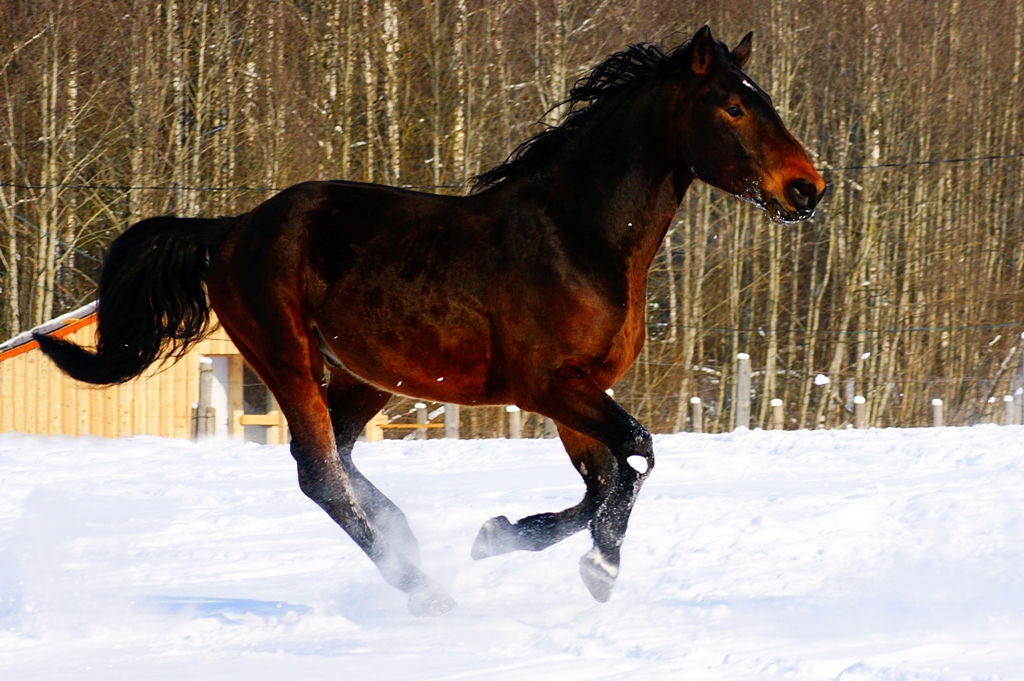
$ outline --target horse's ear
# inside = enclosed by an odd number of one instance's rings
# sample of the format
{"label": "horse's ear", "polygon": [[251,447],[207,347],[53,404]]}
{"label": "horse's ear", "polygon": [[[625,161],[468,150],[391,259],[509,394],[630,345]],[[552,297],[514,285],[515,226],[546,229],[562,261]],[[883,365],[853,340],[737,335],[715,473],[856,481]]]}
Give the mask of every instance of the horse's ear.
{"label": "horse's ear", "polygon": [[740,68],[742,68],[748,60],[751,54],[752,48],[752,41],[753,31],[747,33],[737,46],[731,53],[732,58],[736,61]]}
{"label": "horse's ear", "polygon": [[698,75],[704,75],[710,68],[713,61],[714,53],[716,46],[709,27],[706,25],[697,31],[691,43],[691,67],[693,72]]}

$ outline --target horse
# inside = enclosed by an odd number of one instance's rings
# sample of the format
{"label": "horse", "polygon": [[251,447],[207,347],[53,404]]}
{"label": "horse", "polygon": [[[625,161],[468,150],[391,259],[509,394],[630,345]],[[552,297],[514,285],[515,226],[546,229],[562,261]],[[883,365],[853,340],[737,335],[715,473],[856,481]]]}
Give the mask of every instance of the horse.
{"label": "horse", "polygon": [[650,433],[606,392],[637,358],[645,341],[646,275],[688,187],[697,179],[760,206],[778,223],[809,219],[827,187],[798,141],[789,133],[763,90],[742,70],[751,53],[752,32],[731,50],[705,27],[676,49],[638,43],[608,57],[571,88],[563,121],[523,142],[504,162],[476,177],[474,191],[464,196],[434,195],[393,187],[345,181],[310,181],[286,188],[247,213],[227,218],[155,217],[134,224],[112,243],[100,277],[96,350],[37,334],[38,346],[72,378],[100,385],[128,381],[158,359],[178,358],[210,330],[210,308],[245,359],[275,395],[287,419],[300,489],[341,526],[376,565],[386,582],[406,593],[412,615],[443,614],[456,602],[420,568],[418,545],[403,512],[355,467],[351,451],[364,426],[395,394],[460,405],[515,405],[554,419],[565,450],[586,486],[582,501],[569,509],[511,520],[501,515],[483,523],[470,552],[474,560],[518,550],[539,551],[589,527],[594,545],[580,560],[580,577],[596,601],[608,601],[619,571],[620,549],[635,500],[655,464]]}

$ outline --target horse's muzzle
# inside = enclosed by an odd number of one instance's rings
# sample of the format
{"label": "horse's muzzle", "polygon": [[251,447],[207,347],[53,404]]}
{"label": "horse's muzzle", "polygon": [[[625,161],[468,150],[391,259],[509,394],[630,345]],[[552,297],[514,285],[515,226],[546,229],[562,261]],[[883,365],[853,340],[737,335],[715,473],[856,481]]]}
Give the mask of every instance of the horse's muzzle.
{"label": "horse's muzzle", "polygon": [[827,191],[827,186],[823,182],[820,193],[815,184],[805,179],[797,179],[790,182],[785,189],[785,203],[776,197],[771,198],[765,207],[773,221],[784,223],[794,223],[812,218],[816,207]]}
{"label": "horse's muzzle", "polygon": [[824,189],[819,193],[813,183],[805,179],[799,178],[790,182],[785,189],[786,196],[798,213],[801,212],[808,212],[812,213],[820,199],[824,194]]}

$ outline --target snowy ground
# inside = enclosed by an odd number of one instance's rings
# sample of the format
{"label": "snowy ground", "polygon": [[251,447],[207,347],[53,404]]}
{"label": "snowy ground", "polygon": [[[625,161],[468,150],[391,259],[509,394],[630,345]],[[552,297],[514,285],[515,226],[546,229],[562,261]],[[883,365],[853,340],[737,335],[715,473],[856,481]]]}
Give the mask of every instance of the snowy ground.
{"label": "snowy ground", "polygon": [[638,500],[624,548],[620,580],[609,604],[594,603],[578,578],[577,560],[590,546],[583,534],[539,554],[517,553],[474,563],[468,551],[481,522],[498,513],[513,517],[570,506],[582,495],[582,485],[555,440],[388,442],[357,446],[357,463],[406,512],[420,539],[426,568],[459,601],[459,608],[441,618],[415,619],[406,613],[404,596],[385,585],[371,564],[322,512],[300,494],[286,448],[152,439],[110,440],[0,436],[0,679],[352,679],[395,680],[770,679],[821,680],[1024,679],[1024,427],[680,435],[656,437],[657,467]]}

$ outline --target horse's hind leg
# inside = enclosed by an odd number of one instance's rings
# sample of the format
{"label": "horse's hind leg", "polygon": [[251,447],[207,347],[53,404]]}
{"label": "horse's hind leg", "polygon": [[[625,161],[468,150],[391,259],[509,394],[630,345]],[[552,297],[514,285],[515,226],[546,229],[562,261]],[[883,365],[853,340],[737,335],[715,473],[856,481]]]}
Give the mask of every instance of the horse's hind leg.
{"label": "horse's hind leg", "polygon": [[[376,490],[360,475],[353,475],[354,467],[339,455],[334,434],[335,430],[321,388],[324,378],[323,361],[315,338],[310,339],[301,328],[293,328],[294,320],[284,314],[279,317],[269,315],[258,324],[250,317],[231,318],[222,311],[219,318],[242,353],[275,395],[288,421],[292,436],[291,451],[296,461],[300,488],[338,523],[377,566],[386,582],[408,594],[409,611],[415,615],[440,614],[454,607],[455,603],[442,588],[420,570],[415,561],[393,544],[372,520],[374,514],[364,509],[358,498],[374,499]],[[349,440],[356,423],[340,421],[342,431]],[[266,334],[264,328],[276,328],[273,341]],[[246,330],[247,334],[238,333],[238,325]],[[368,410],[377,405],[363,405]]]}
{"label": "horse's hind leg", "polygon": [[[292,429],[292,453],[297,463],[300,488],[344,529],[376,565],[387,582],[409,595],[409,609],[414,615],[441,614],[456,605],[442,588],[420,570],[407,551],[401,551],[373,521],[374,512],[366,510],[359,501],[360,495],[372,501],[374,488],[360,475],[353,476],[350,457],[339,457],[327,408],[314,381],[279,381],[277,394]],[[294,406],[290,409],[285,406],[289,402]]]}
{"label": "horse's hind leg", "polygon": [[352,449],[363,428],[370,418],[386,405],[391,395],[361,381],[342,369],[332,368],[329,372],[326,394],[338,455],[345,471],[349,477],[357,501],[372,523],[385,537],[392,546],[414,564],[419,565],[419,552],[418,543],[403,512],[386,496],[375,487],[356,467],[352,459]]}
{"label": "horse's hind leg", "polygon": [[573,465],[583,478],[587,488],[584,497],[577,505],[559,512],[533,515],[512,523],[504,516],[499,516],[486,521],[480,530],[470,553],[475,560],[517,550],[540,551],[587,528],[597,509],[601,506],[615,472],[617,464],[611,452],[601,443],[558,423],[560,437]]}

